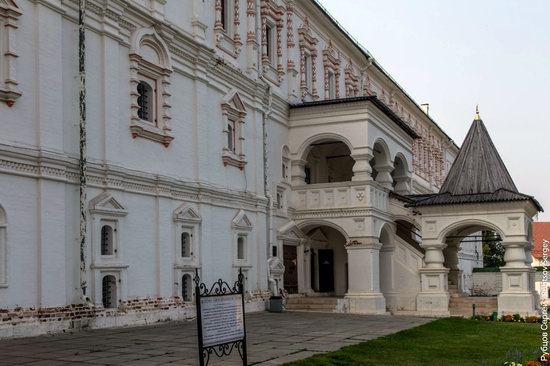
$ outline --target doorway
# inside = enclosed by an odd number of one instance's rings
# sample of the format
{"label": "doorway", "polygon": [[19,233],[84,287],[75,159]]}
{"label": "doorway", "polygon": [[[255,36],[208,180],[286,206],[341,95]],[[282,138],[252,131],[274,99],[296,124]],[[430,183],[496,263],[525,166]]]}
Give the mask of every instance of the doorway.
{"label": "doorway", "polygon": [[284,277],[284,287],[286,291],[290,294],[294,294],[298,293],[298,284],[297,261],[297,247],[295,246],[283,245],[283,260],[285,268]]}
{"label": "doorway", "polygon": [[334,251],[331,249],[320,249],[318,252],[319,284],[319,292],[324,293],[334,292]]}

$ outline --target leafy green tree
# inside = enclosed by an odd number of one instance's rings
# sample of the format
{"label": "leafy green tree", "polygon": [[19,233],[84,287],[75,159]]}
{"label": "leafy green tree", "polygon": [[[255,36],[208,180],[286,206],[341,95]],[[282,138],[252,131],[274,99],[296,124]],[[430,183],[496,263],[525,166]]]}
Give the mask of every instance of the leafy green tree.
{"label": "leafy green tree", "polygon": [[483,262],[485,268],[490,267],[500,267],[505,265],[504,257],[505,251],[499,236],[495,232],[491,231],[482,231],[483,255]]}

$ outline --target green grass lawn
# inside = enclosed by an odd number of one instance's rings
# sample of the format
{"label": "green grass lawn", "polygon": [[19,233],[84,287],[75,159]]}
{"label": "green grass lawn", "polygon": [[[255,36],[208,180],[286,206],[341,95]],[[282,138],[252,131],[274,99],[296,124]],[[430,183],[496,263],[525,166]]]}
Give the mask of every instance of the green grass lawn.
{"label": "green grass lawn", "polygon": [[298,362],[287,364],[292,366],[313,365],[355,365],[390,366],[428,366],[467,366],[472,365],[481,366],[502,366],[505,361],[521,361],[526,366],[528,360],[534,359],[541,342],[540,337],[540,324],[510,323],[478,321],[455,318],[446,318],[388,336],[376,339],[353,346],[346,347],[338,351],[315,356]]}

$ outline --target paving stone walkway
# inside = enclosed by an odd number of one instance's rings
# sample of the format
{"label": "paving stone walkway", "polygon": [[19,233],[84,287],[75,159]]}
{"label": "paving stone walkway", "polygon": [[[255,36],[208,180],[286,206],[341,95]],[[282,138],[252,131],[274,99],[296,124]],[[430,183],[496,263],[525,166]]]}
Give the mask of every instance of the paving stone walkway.
{"label": "paving stone walkway", "polygon": [[[95,330],[77,333],[8,340],[0,340],[0,365],[46,365],[50,366],[67,365],[130,365],[134,366],[171,365],[198,365],[196,322],[192,322],[171,322],[144,327]],[[320,352],[334,351],[342,347],[362,342],[430,322],[432,319],[398,316],[368,316],[319,313],[289,312],[278,314],[264,312],[247,315],[247,331],[250,365],[278,365],[305,358]],[[210,365],[239,365],[238,358],[232,357],[221,360],[211,360]]]}

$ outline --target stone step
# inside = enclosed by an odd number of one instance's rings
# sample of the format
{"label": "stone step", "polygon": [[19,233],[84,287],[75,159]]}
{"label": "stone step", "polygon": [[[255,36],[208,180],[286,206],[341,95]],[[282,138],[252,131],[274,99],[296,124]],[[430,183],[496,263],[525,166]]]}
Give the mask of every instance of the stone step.
{"label": "stone step", "polygon": [[292,298],[288,298],[286,303],[289,304],[327,304],[331,305],[336,306],[337,302],[338,299],[333,297],[296,297]]}
{"label": "stone step", "polygon": [[325,310],[330,309],[334,310],[335,306],[324,304],[286,304],[286,309],[305,309],[303,310],[312,309],[321,309]]}

